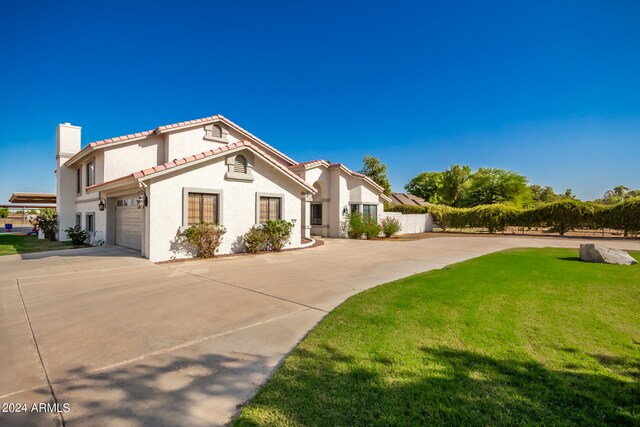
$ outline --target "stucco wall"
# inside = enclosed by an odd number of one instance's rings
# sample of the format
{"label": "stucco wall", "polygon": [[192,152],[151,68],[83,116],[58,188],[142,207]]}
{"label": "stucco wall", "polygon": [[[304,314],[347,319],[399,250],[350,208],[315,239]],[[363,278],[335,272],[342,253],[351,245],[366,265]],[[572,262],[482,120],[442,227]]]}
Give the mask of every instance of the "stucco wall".
{"label": "stucco wall", "polygon": [[350,204],[368,204],[377,205],[378,221],[380,221],[384,206],[380,201],[380,197],[371,186],[360,178],[352,176],[341,170],[335,169],[328,172],[331,174],[331,212],[330,237],[344,237],[340,235],[340,223],[344,217],[344,213],[345,208],[350,211]]}
{"label": "stucco wall", "polygon": [[226,142],[217,141],[209,139],[205,139],[205,133],[204,126],[196,128],[178,131],[174,133],[166,134],[167,148],[166,161],[170,161],[176,159],[180,159],[195,154],[218,148],[225,145],[239,141],[241,136],[235,132],[231,132],[226,135]]}
{"label": "stucco wall", "polygon": [[313,235],[327,237],[329,236],[329,220],[331,208],[331,188],[330,177],[327,169],[322,167],[301,171],[299,175],[309,183],[320,189],[318,190],[320,191],[312,196],[312,204],[322,203],[322,225],[311,225],[311,234]]}
{"label": "stucco wall", "polygon": [[108,181],[145,169],[164,163],[164,151],[163,146],[164,140],[164,136],[160,135],[146,138],[145,139],[134,143],[107,148],[103,149],[104,157],[104,180],[97,181],[97,183]]}
{"label": "stucco wall", "polygon": [[404,214],[396,212],[387,212],[382,215],[383,218],[388,217],[394,218],[398,220],[402,228],[398,235],[407,234],[429,232],[433,231],[433,218],[431,214]]}
{"label": "stucco wall", "polygon": [[[95,229],[98,231],[96,239],[100,239],[105,240],[106,218],[103,212],[99,212],[98,205],[98,194],[87,194],[85,190],[87,182],[87,164],[92,161],[94,162],[95,172],[95,182],[99,183],[103,182],[104,170],[104,156],[102,152],[98,152],[93,156],[89,157],[81,163],[73,165],[71,168],[63,167],[64,173],[58,177],[61,188],[57,190],[57,194],[68,194],[61,199],[67,201],[59,209],[59,240],[64,241],[69,240],[64,230],[75,225],[75,216],[78,212],[82,215],[81,225],[84,229],[86,225],[86,219],[85,214],[88,212],[95,212]],[[81,170],[81,195],[76,195],[77,181],[77,169]]]}
{"label": "stucco wall", "polygon": [[[87,213],[94,213],[94,219],[95,241],[102,240],[106,242],[107,238],[106,232],[107,228],[107,222],[106,211],[99,211],[97,197],[93,197],[85,201],[76,203],[74,212],[71,215],[71,226],[75,226],[75,214],[81,214],[81,227],[85,230],[87,225],[86,218]],[[61,240],[68,240],[63,228],[60,230]]]}
{"label": "stucco wall", "polygon": [[319,235],[331,237],[340,237],[340,224],[344,217],[343,213],[345,208],[350,211],[350,204],[372,204],[377,205],[378,215],[378,220],[381,220],[384,206],[376,189],[361,178],[352,176],[340,169],[329,169],[323,165],[298,172],[301,177],[311,184],[319,184],[322,193],[313,195],[312,203],[323,203],[323,226],[312,226],[311,231],[313,235]]}
{"label": "stucco wall", "polygon": [[302,210],[301,187],[268,164],[256,156],[254,162],[253,174],[254,182],[229,181],[224,178],[227,168],[224,158],[218,158],[200,167],[195,166],[178,174],[169,174],[151,181],[149,185],[149,225],[150,229],[148,245],[150,260],[155,261],[188,257],[193,255],[179,246],[178,234],[183,224],[183,188],[196,188],[212,190],[222,190],[220,201],[221,224],[227,228],[219,253],[223,254],[237,251],[237,239],[256,224],[256,193],[274,193],[283,195],[283,219],[290,220],[295,219],[296,223],[292,233],[290,247],[301,246],[301,214]]}

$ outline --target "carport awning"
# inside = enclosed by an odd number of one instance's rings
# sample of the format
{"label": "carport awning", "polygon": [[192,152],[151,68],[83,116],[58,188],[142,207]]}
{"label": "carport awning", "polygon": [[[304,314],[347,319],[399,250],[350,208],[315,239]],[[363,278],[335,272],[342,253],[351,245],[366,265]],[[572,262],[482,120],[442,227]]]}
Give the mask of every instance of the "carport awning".
{"label": "carport awning", "polygon": [[56,193],[36,193],[18,192],[14,192],[9,199],[9,203],[20,204],[56,204]]}

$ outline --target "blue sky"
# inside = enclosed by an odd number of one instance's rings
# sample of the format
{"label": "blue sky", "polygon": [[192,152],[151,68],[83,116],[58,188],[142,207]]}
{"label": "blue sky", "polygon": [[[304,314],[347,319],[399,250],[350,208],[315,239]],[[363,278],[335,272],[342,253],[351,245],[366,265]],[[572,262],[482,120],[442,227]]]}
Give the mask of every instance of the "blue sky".
{"label": "blue sky", "polygon": [[553,186],[559,192],[570,186],[583,200],[598,197],[606,190],[620,184],[640,189],[640,1],[443,2],[427,1],[408,2],[170,2],[10,2],[3,5],[0,22],[0,204],[14,191],[55,191],[55,126],[65,121],[83,127],[83,143],[221,113],[299,161],[322,158],[360,169],[363,155],[374,154],[387,163],[393,190],[402,191],[407,181],[421,171],[442,170],[454,163],[513,169],[529,177],[532,183]]}

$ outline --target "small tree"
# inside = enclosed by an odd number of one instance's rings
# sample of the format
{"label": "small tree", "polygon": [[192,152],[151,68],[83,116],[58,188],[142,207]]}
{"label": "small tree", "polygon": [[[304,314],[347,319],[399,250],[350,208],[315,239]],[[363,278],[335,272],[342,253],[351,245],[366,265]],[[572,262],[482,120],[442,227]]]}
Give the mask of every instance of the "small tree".
{"label": "small tree", "polygon": [[52,209],[43,209],[35,218],[32,222],[33,225],[43,232],[46,238],[52,241],[56,241],[56,235],[58,231],[58,214]]}
{"label": "small tree", "polygon": [[7,218],[9,213],[9,212],[8,208],[0,208],[0,218]]}
{"label": "small tree", "polygon": [[375,156],[366,155],[363,159],[363,169],[359,172],[365,175],[382,187],[383,187],[385,196],[391,194],[391,186],[388,179],[387,174],[387,166],[383,163]]}
{"label": "small tree", "polygon": [[422,172],[410,180],[405,189],[408,193],[421,198],[430,203],[438,203],[441,197],[443,181],[443,172]]}
{"label": "small tree", "polygon": [[452,206],[457,205],[460,196],[463,190],[464,185],[471,175],[471,169],[468,165],[461,166],[456,164],[451,166],[451,167],[443,172],[442,179],[441,196],[443,203]]}
{"label": "small tree", "polygon": [[464,189],[459,197],[459,205],[465,207],[471,207],[481,205],[489,205],[499,203],[508,203],[520,206],[528,204],[532,200],[530,188],[527,185],[527,178],[515,172],[497,168],[479,168],[478,171],[471,175],[464,185]]}
{"label": "small tree", "polygon": [[199,257],[206,258],[213,258],[222,241],[223,237],[226,232],[225,227],[209,223],[202,223],[189,227],[185,232],[185,237],[188,243],[192,245],[197,249]]}

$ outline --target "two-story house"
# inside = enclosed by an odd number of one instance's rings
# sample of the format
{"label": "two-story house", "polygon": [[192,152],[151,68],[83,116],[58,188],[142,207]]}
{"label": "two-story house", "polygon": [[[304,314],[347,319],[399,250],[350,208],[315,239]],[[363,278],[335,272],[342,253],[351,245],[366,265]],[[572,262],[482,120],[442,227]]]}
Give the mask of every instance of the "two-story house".
{"label": "two-story house", "polygon": [[312,234],[328,237],[340,237],[340,223],[346,213],[356,210],[379,218],[383,210],[383,203],[390,200],[383,194],[383,189],[370,179],[339,164],[329,164],[322,160],[299,163],[222,116],[215,116],[162,126],[150,130],[90,143],[81,149],[81,128],[67,123],[57,127],[57,204],[61,240],[66,240],[65,228],[78,225],[89,231],[92,241],[134,248],[153,261],[192,256],[192,250],[184,245],[181,235],[186,227],[203,221],[224,225],[227,230],[219,253],[233,253],[241,250],[240,238],[254,225],[273,219],[285,219],[295,224],[289,247],[297,247]]}

